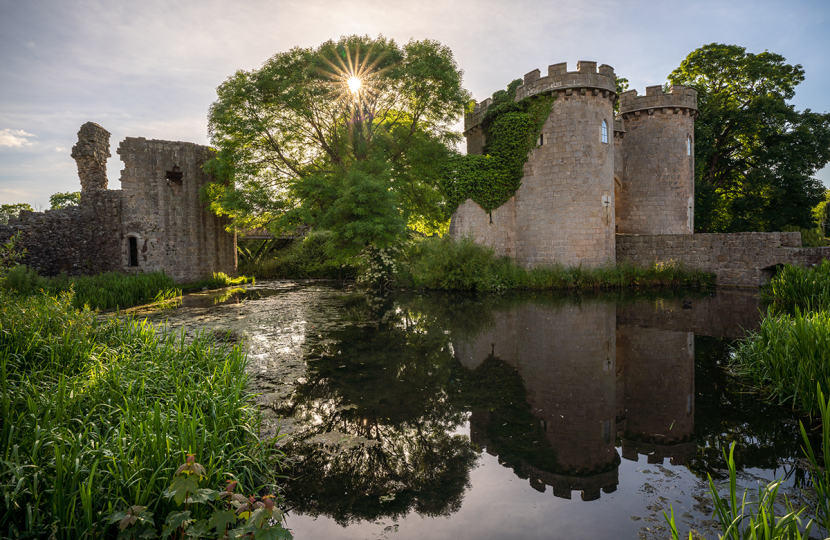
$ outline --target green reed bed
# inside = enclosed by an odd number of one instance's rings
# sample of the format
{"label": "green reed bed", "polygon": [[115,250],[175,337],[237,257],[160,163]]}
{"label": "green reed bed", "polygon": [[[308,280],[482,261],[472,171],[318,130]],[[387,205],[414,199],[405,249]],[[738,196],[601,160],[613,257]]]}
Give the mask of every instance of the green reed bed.
{"label": "green reed bed", "polygon": [[815,417],[819,410],[819,397],[816,391],[817,385],[826,393],[830,395],[830,311],[803,312],[796,307],[793,314],[776,312],[769,308],[766,317],[762,320],[760,328],[737,346],[733,360],[733,366],[737,373],[752,380],[770,399],[803,411]]}
{"label": "green reed bed", "polygon": [[448,238],[429,238],[413,243],[404,252],[397,277],[398,285],[444,290],[471,290],[488,291],[510,289],[553,289],[590,290],[641,287],[714,287],[714,275],[705,272],[685,269],[678,263],[656,263],[644,269],[623,263],[612,263],[598,267],[565,267],[561,265],[539,267],[527,269],[515,263],[510,257],[495,257],[493,250],[477,243],[471,238],[452,239]]}
{"label": "green reed bed", "polygon": [[38,276],[35,271],[22,265],[10,270],[0,282],[1,287],[24,295],[33,294],[41,290],[53,295],[74,290],[73,305],[79,308],[87,305],[94,309],[109,309],[124,308],[172,298],[181,295],[181,291],[171,277],[162,272],[127,274],[116,272],[104,273],[92,276],[68,276],[64,274],[54,277],[46,277]]}
{"label": "green reed bed", "polygon": [[761,297],[780,306],[800,306],[815,310],[825,310],[830,309],[830,261],[824,259],[819,265],[812,267],[806,267],[787,265],[781,268],[773,279],[761,290]]}
{"label": "green reed bed", "polygon": [[246,357],[240,349],[217,344],[202,336],[187,344],[180,336],[163,334],[147,323],[111,318],[101,321],[88,309],[75,310],[72,294],[20,296],[0,290],[0,394],[2,413],[0,432],[0,489],[4,495],[0,519],[0,538],[115,538],[118,532],[106,519],[114,511],[138,504],[159,517],[177,508],[173,501],[161,495],[187,454],[196,454],[206,469],[204,486],[222,489],[229,479],[237,479],[245,493],[274,488],[276,456],[273,447],[258,440],[259,416],[247,392]]}

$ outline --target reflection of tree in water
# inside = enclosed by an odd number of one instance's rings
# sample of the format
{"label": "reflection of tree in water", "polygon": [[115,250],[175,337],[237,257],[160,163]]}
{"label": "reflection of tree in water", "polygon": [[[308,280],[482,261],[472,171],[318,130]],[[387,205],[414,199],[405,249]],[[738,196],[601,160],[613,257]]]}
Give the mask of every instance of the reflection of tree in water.
{"label": "reflection of tree in water", "polygon": [[751,468],[776,469],[783,466],[785,476],[796,475],[797,481],[803,477],[803,470],[780,462],[802,457],[798,417],[775,404],[764,402],[755,394],[742,387],[723,368],[729,362],[730,340],[700,336],[695,338],[695,373],[696,399],[695,430],[698,443],[696,456],[687,463],[691,471],[704,478],[707,473],[715,477],[723,477],[726,470],[726,464],[723,458],[723,449],[736,442],[735,459],[738,469]]}
{"label": "reflection of tree in water", "polygon": [[[304,429],[285,450],[297,459],[293,473],[297,479],[287,484],[286,498],[296,511],[313,515],[329,515],[342,525],[355,520],[402,516],[413,510],[425,516],[447,515],[459,509],[477,456],[467,437],[452,433],[467,420],[465,412],[452,405],[448,394],[454,369],[449,336],[431,314],[418,311],[418,305],[401,305],[388,300],[370,299],[369,303],[353,302],[348,306],[348,317],[355,322],[369,320],[369,324],[347,326],[326,336],[326,342],[309,352],[308,380],[298,387],[293,402],[285,405],[284,414],[296,413]],[[368,444],[338,449],[300,442],[333,431],[367,440]]]}

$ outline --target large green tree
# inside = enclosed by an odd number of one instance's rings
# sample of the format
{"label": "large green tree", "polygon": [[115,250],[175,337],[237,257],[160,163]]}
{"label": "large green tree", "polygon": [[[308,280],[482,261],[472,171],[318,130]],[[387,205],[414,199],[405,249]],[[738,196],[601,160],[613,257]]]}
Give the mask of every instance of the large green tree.
{"label": "large green tree", "polygon": [[382,37],[349,36],[311,48],[297,48],[273,56],[258,70],[236,72],[217,89],[218,97],[208,113],[211,142],[219,151],[206,168],[220,179],[205,190],[214,212],[231,216],[237,226],[266,226],[276,233],[305,225],[327,230],[341,247],[356,250],[367,245],[381,246],[392,241],[408,227],[430,232],[442,226],[449,217],[438,182],[441,168],[459,137],[451,128],[463,112],[470,95],[463,89],[460,72],[449,49],[434,41],[411,41],[403,45]]}
{"label": "large green tree", "polygon": [[811,210],[821,199],[824,188],[813,175],[830,160],[830,114],[815,113],[809,110],[798,111],[787,101],[793,98],[796,86],[804,80],[804,71],[800,65],[788,65],[782,56],[771,52],[749,53],[743,47],[713,43],[693,51],[669,77],[670,83],[691,86],[698,91],[699,116],[695,122],[696,198],[696,229],[703,232],[774,231],[789,225],[808,229],[815,226]]}

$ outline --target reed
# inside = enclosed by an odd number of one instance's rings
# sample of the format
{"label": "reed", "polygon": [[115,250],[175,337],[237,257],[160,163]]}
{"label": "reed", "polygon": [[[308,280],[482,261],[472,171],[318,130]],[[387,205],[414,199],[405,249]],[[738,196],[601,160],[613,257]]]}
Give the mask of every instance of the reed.
{"label": "reed", "polygon": [[177,466],[193,453],[200,455],[209,485],[222,485],[233,478],[249,493],[262,489],[273,491],[280,457],[272,445],[258,440],[259,417],[247,388],[246,357],[239,348],[220,344],[203,334],[186,343],[181,335],[164,335],[149,323],[113,318],[102,319],[88,308],[75,309],[73,294],[21,296],[0,290],[0,405],[2,412],[0,431],[0,487],[5,499],[0,514],[0,538],[114,538],[118,532],[105,520],[116,508],[140,504],[157,515],[167,515],[175,506],[162,495]]}
{"label": "reed", "polygon": [[762,298],[775,304],[780,307],[791,308],[795,306],[815,310],[830,310],[830,260],[823,260],[819,265],[812,267],[806,267],[787,265],[781,268],[776,275],[761,291]]}
{"label": "reed", "polygon": [[830,312],[824,311],[802,313],[796,306],[793,314],[778,312],[769,307],[765,318],[761,321],[760,328],[737,346],[734,352],[732,366],[737,374],[748,378],[772,400],[802,411],[814,417],[820,412],[820,400],[815,388],[820,387],[825,394],[830,393]]}

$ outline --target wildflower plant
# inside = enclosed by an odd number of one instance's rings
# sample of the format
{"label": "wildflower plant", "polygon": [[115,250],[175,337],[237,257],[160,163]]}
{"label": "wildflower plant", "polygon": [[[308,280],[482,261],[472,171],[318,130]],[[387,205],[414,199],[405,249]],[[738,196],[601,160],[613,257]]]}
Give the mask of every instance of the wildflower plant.
{"label": "wildflower plant", "polygon": [[252,495],[247,497],[235,491],[238,486],[237,481],[229,481],[222,491],[200,487],[200,482],[207,477],[206,469],[195,461],[195,455],[190,454],[174,474],[170,486],[164,491],[164,496],[183,508],[171,511],[165,519],[162,531],[159,537],[152,513],[142,506],[131,506],[126,510],[113,513],[109,519],[110,524],[118,523],[118,540],[203,538],[216,539],[286,540],[294,538],[283,525],[285,516],[275,503],[273,494],[259,498]]}

